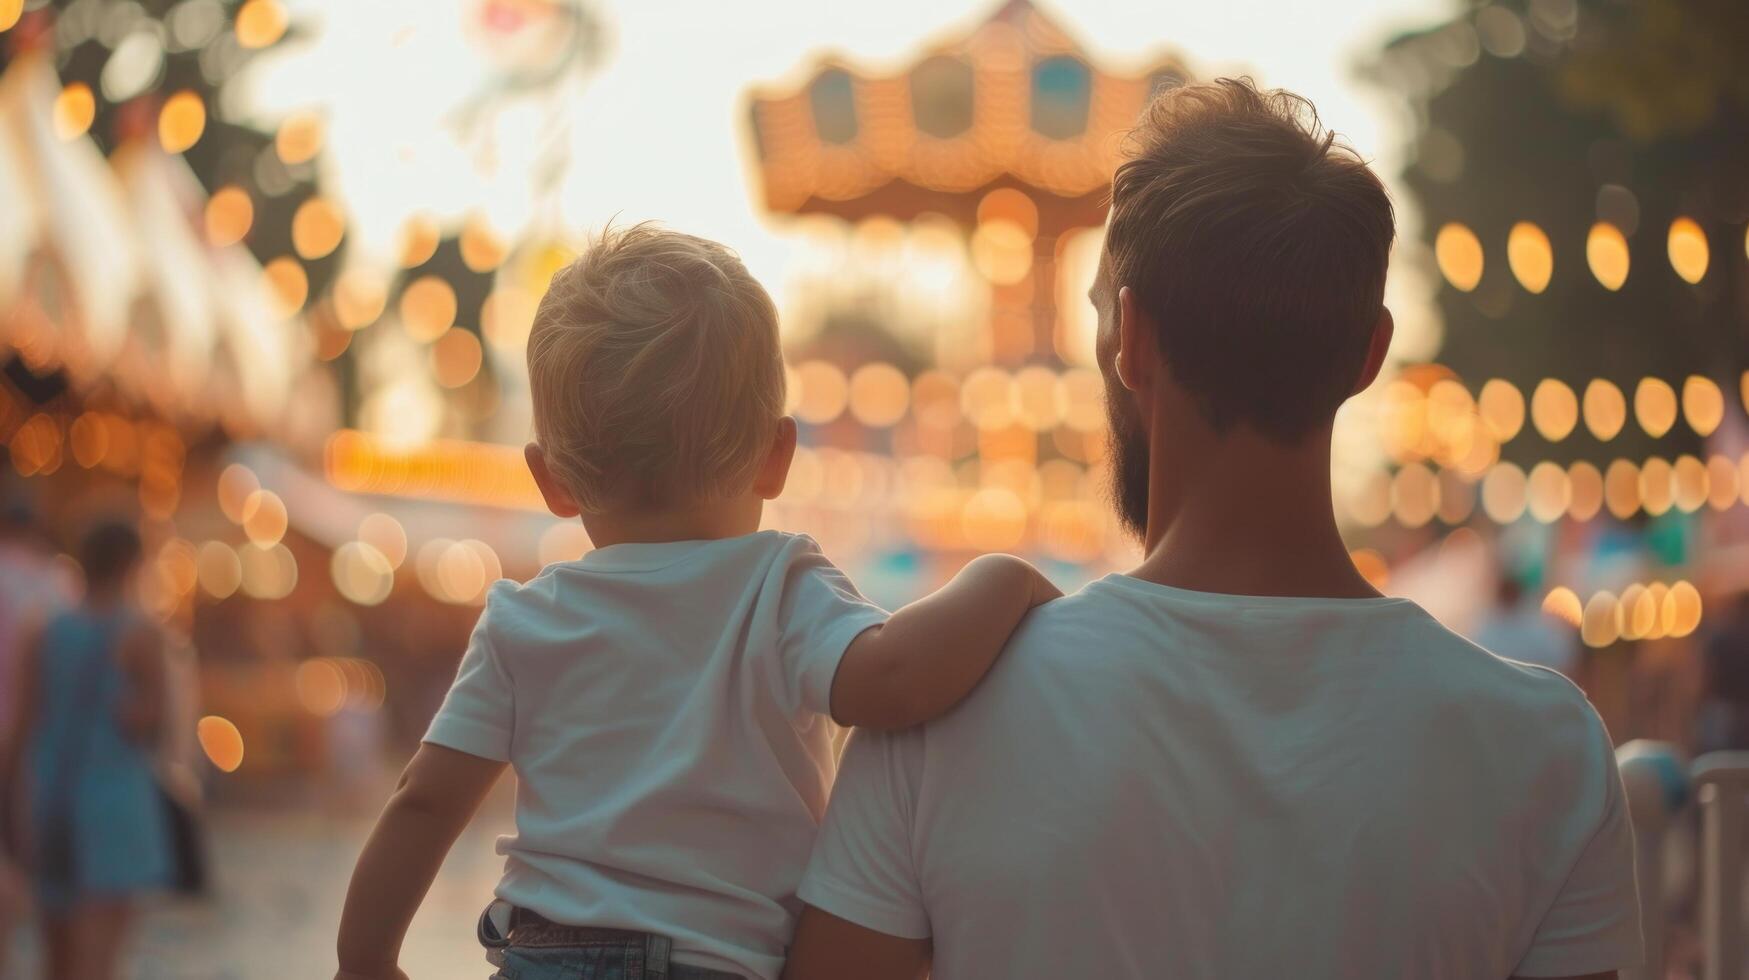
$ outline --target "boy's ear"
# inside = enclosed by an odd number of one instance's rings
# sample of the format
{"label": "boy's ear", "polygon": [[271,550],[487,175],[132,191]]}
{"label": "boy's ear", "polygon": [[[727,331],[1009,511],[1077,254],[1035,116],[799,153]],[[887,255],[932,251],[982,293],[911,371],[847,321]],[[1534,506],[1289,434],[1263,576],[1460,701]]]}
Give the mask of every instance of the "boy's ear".
{"label": "boy's ear", "polygon": [[525,459],[548,508],[555,516],[568,519],[578,517],[581,511],[572,494],[551,472],[542,449],[537,443],[531,442],[525,446]]}
{"label": "boy's ear", "polygon": [[791,416],[781,418],[766,457],[756,475],[752,488],[753,492],[763,499],[770,500],[779,496],[783,491],[797,445],[798,435],[797,424]]}
{"label": "boy's ear", "polygon": [[1382,369],[1394,332],[1394,320],[1388,308],[1382,308],[1371,337],[1366,361],[1351,394],[1359,394],[1374,382]]}

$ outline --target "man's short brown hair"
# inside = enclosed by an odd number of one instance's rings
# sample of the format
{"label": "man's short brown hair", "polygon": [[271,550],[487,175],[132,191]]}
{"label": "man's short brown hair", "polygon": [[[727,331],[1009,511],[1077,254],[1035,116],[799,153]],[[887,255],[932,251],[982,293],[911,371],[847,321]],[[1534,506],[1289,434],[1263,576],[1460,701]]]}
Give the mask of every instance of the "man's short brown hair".
{"label": "man's short brown hair", "polygon": [[1294,442],[1329,422],[1359,377],[1380,312],[1393,228],[1393,209],[1382,184],[1355,153],[1322,128],[1310,102],[1285,90],[1259,91],[1249,79],[1221,79],[1169,90],[1156,98],[1133,134],[1133,152],[1114,177],[1106,250],[1113,287],[1128,286],[1157,328],[1162,357],[1217,431],[1244,424],[1280,442]]}
{"label": "man's short brown hair", "polygon": [[536,435],[551,469],[588,513],[679,504],[745,492],[770,449],[785,402],[785,380],[775,304],[734,253],[720,244],[646,223],[600,234],[582,256],[554,276],[534,319],[527,350]]}

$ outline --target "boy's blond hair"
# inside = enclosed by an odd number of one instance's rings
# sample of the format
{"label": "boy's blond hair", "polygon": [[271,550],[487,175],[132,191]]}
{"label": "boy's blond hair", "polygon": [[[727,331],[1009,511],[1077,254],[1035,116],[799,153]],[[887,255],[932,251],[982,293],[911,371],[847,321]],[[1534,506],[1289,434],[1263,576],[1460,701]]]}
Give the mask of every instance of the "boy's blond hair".
{"label": "boy's blond hair", "polygon": [[667,506],[746,492],[771,446],[785,402],[785,378],[774,303],[733,252],[718,243],[646,223],[599,234],[582,256],[555,274],[536,312],[527,348],[536,435],[552,473],[569,489],[585,514]]}

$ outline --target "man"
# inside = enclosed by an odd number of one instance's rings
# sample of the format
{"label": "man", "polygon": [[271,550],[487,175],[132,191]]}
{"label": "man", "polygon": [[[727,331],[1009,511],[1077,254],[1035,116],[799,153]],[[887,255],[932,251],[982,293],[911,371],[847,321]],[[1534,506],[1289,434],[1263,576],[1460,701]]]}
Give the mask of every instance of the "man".
{"label": "man", "polygon": [[1341,402],[1374,380],[1392,333],[1381,298],[1393,228],[1391,206],[1376,176],[1321,129],[1304,99],[1228,80],[1176,89],[1152,105],[1114,182],[1104,261],[1094,292],[1112,432],[1116,505],[1146,546],[1142,564],[1034,611],[982,685],[954,712],[917,730],[853,738],[800,896],[806,904],[785,973],[795,980],[934,978],[1284,977],[1473,978],[1609,976],[1641,958],[1630,827],[1608,735],[1580,692],[1555,672],[1503,661],[1449,632],[1411,602],[1380,597],[1352,567],[1332,516],[1329,479],[1332,418]]}

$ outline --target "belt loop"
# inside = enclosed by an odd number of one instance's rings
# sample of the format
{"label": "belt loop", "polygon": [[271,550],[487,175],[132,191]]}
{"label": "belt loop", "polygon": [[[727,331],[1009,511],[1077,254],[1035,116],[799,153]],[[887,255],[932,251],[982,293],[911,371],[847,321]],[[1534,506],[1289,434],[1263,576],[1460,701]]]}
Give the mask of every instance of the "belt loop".
{"label": "belt loop", "polygon": [[671,950],[671,939],[665,935],[647,934],[645,942],[645,955],[644,976],[653,980],[661,980],[669,975],[669,961]]}
{"label": "belt loop", "polygon": [[[510,933],[514,930],[515,909],[501,899],[494,899],[482,912],[478,921],[476,931],[478,940],[486,949],[501,949],[510,946]],[[505,911],[503,918],[504,923],[501,927],[494,914],[501,906]]]}

